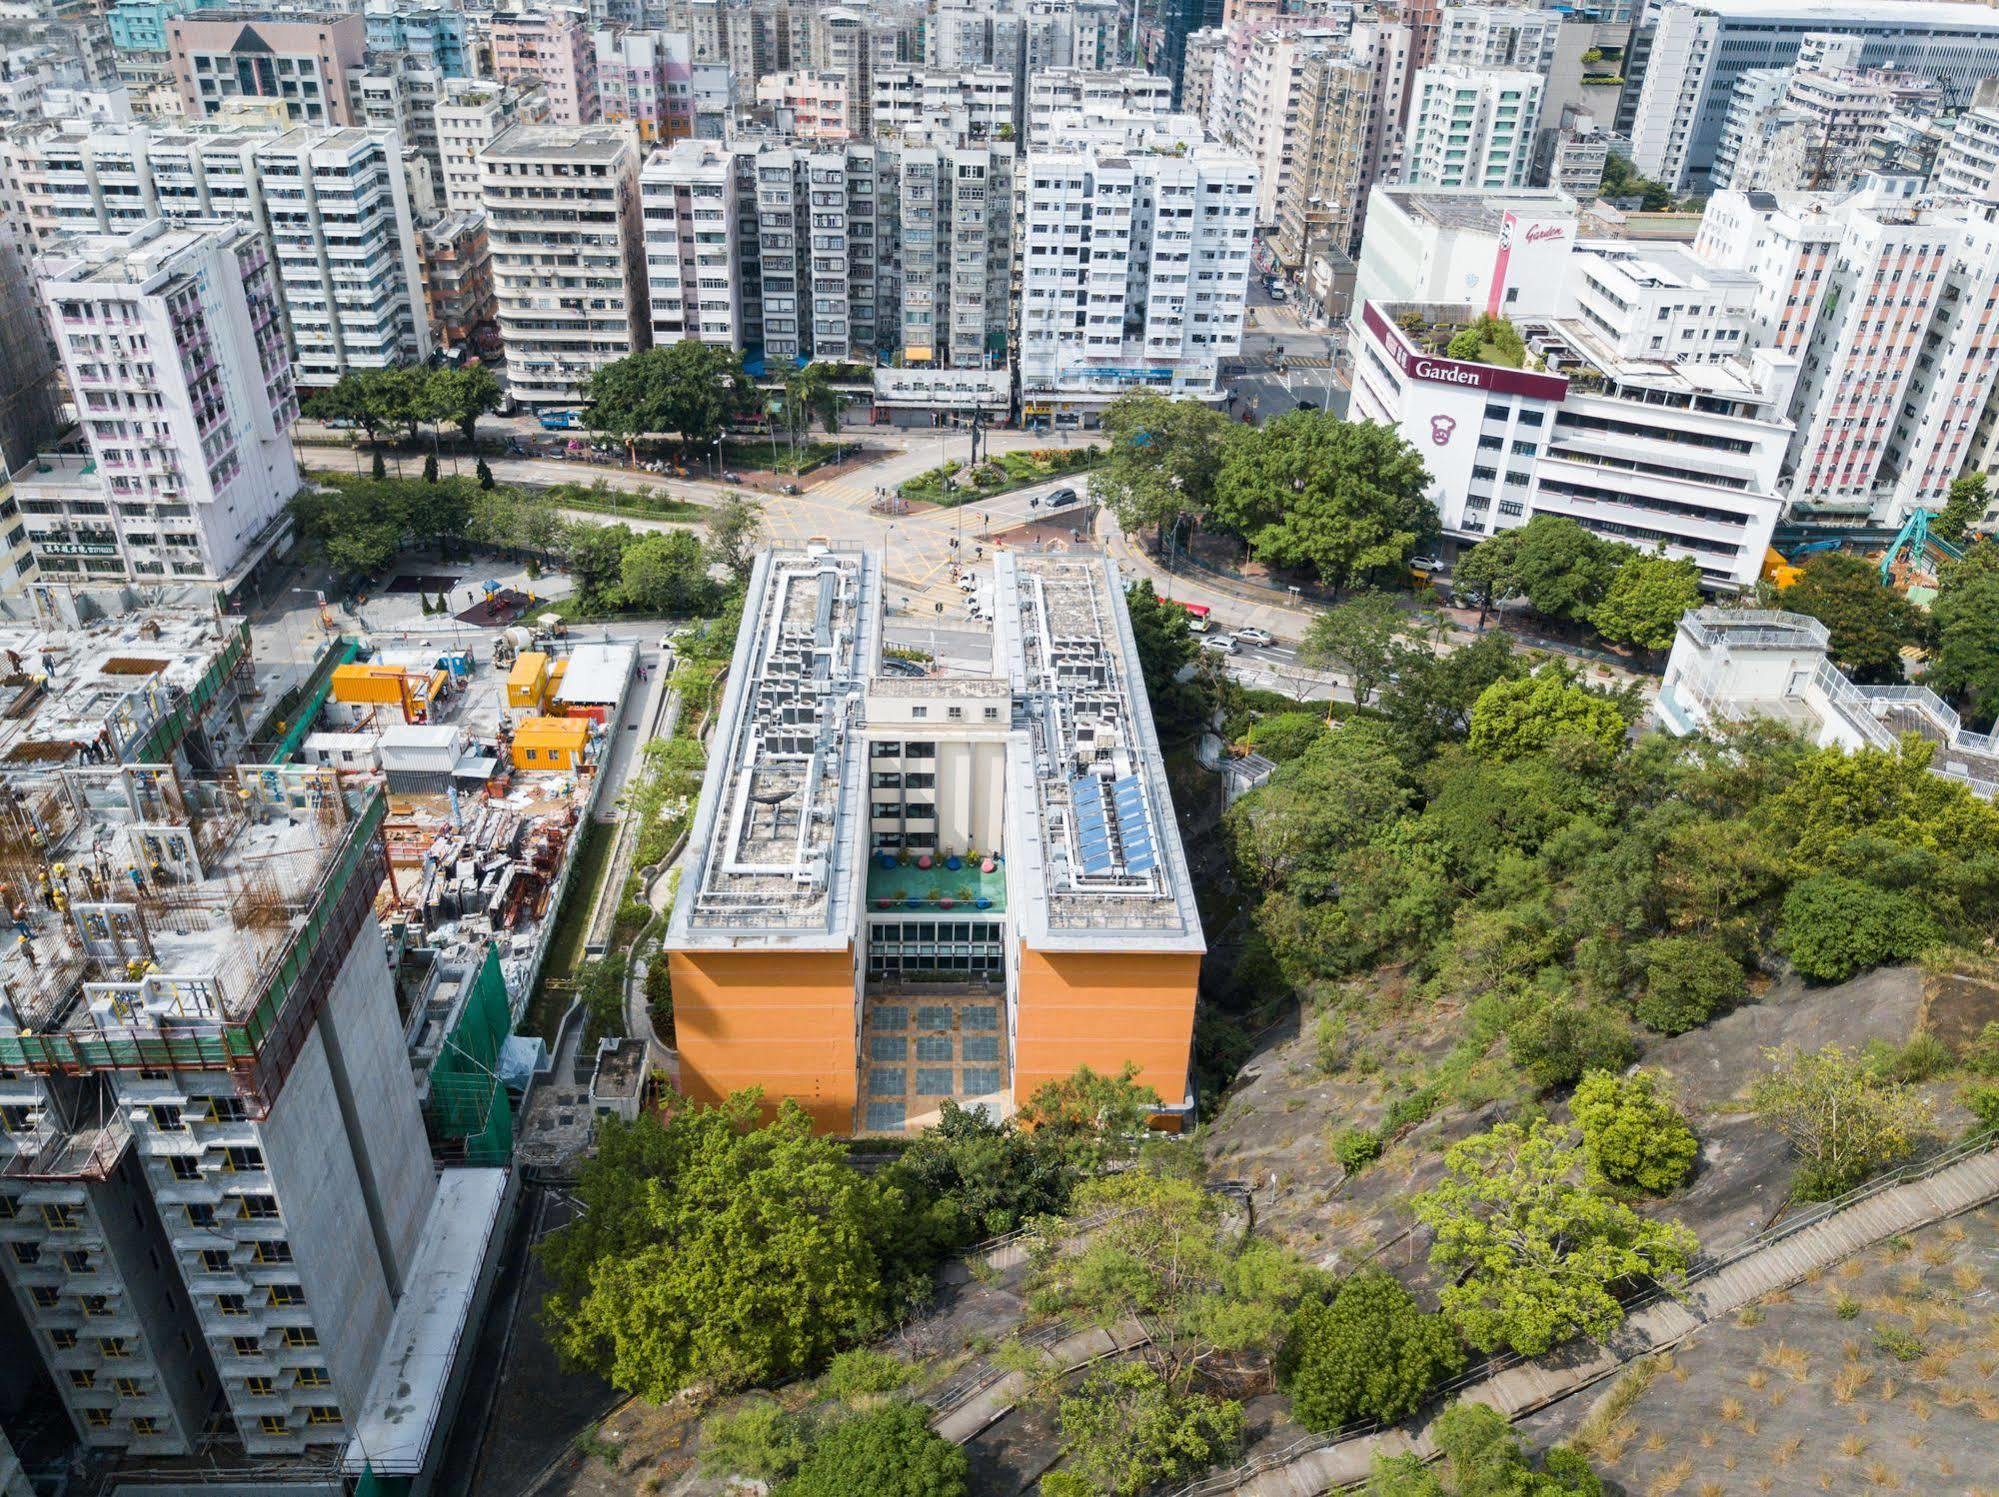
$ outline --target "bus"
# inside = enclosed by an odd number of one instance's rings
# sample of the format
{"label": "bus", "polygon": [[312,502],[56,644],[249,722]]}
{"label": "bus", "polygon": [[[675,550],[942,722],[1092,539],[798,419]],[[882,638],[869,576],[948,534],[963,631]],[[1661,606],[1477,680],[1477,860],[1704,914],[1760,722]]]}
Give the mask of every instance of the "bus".
{"label": "bus", "polygon": [[1192,633],[1205,633],[1212,627],[1211,608],[1207,605],[1173,599],[1159,598],[1160,604],[1173,604],[1183,609],[1189,616],[1189,628]]}

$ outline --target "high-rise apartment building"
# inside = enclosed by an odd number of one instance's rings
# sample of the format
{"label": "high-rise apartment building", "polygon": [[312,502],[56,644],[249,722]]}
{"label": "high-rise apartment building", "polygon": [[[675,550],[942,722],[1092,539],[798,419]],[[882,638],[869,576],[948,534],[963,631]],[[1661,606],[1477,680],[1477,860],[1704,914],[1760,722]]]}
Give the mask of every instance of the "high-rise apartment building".
{"label": "high-rise apartment building", "polygon": [[186,115],[197,120],[218,115],[228,99],[263,99],[282,106],[292,123],[309,126],[354,126],[360,123],[348,91],[348,74],[365,65],[365,22],[360,13],[343,11],[266,13],[255,11],[206,10],[169,19],[167,29],[171,72]]}
{"label": "high-rise apartment building", "polygon": [[20,216],[34,242],[46,250],[62,232],[125,232],[151,221],[235,217],[265,234],[278,261],[277,283],[298,384],[325,388],[347,372],[418,362],[432,347],[421,311],[421,284],[403,155],[393,134],[352,129],[175,131],[132,125],[20,135],[4,146],[21,194]]}
{"label": "high-rise apartment building", "polygon": [[417,233],[425,311],[433,341],[447,352],[465,345],[493,341],[497,313],[490,248],[483,211],[444,214]]}
{"label": "high-rise apartment building", "polygon": [[1858,44],[1841,65],[1864,68],[1894,67],[1945,84],[1967,99],[1980,79],[1999,73],[1999,15],[1987,6],[1947,0],[1853,6],[1834,0],[1661,0],[1634,31],[1619,126],[1631,135],[1633,163],[1640,172],[1680,190],[1708,186],[1736,82],[1750,69],[1791,67],[1807,39],[1821,34]]}
{"label": "high-rise apartment building", "polygon": [[1910,203],[1870,194],[1748,194],[1716,193],[1694,249],[1709,263],[1743,270],[1762,288],[1757,303],[1759,342],[1798,354],[1803,364],[1791,410],[1798,426],[1785,462],[1786,495],[1793,509],[1899,524],[1913,508],[1938,509],[1975,451],[1976,431],[1999,376],[1999,228],[1980,207],[1948,201]]}
{"label": "high-rise apartment building", "polygon": [[1245,156],[1221,147],[1204,145],[1181,153],[1030,153],[1021,164],[1019,363],[1023,410],[1027,417],[1066,425],[1093,424],[1109,401],[1132,387],[1214,399],[1219,361],[1239,351],[1255,221],[1256,168]]}
{"label": "high-rise apartment building", "polygon": [[1052,136],[1053,120],[1059,111],[1077,111],[1108,116],[1161,115],[1172,111],[1172,89],[1169,81],[1136,68],[1093,69],[1053,68],[1033,72],[1028,78],[1026,149],[1055,149],[1066,143]]}
{"label": "high-rise apartment building", "polygon": [[45,262],[44,292],[79,417],[104,494],[100,503],[82,499],[47,530],[37,556],[43,574],[80,571],[76,557],[118,561],[130,579],[227,579],[272,541],[300,479],[287,435],[298,410],[286,352],[277,272],[263,235],[241,220],[195,220],[171,227],[160,220],[124,236],[79,236]]}
{"label": "high-rise apartment building", "polygon": [[537,79],[506,82],[448,79],[435,114],[441,170],[440,184],[447,212],[458,213],[480,210],[483,203],[479,157],[489,143],[514,125],[544,123],[549,119],[547,95]]}
{"label": "high-rise apartment building", "polygon": [[1097,554],[1000,556],[994,564],[994,673],[907,680],[882,675],[882,561],[872,553],[814,547],[759,557],[665,947],[672,967],[685,1089],[704,1102],[758,1084],[770,1102],[796,1098],[823,1131],[898,1134],[932,1121],[946,1098],[1006,1116],[1042,1083],[1088,1065],[1114,1074],[1130,1062],[1176,1116],[1191,1110],[1190,1040],[1203,937],[1116,566]]}
{"label": "high-rise apartment building", "polygon": [[1014,210],[1014,152],[1003,146],[905,147],[900,154],[901,361],[906,365],[976,369],[1005,364],[1007,355]]}
{"label": "high-rise apartment building", "polygon": [[601,118],[594,38],[586,18],[567,12],[540,9],[500,11],[493,14],[490,25],[493,54],[493,76],[502,82],[535,80],[543,84],[550,123],[562,126],[583,126]]}
{"label": "high-rise apartment building", "polygon": [[[0,859],[11,887],[61,890],[0,961],[0,1113],[8,1162],[0,1179],[0,1264],[83,1444],[138,1454],[189,1454],[218,1410],[253,1457],[338,1456],[359,1416],[436,1189],[384,939],[370,908],[384,871],[381,790],[343,788],[329,770],[256,766],[219,781],[191,780],[172,764],[87,764],[80,755],[9,775],[10,819],[0,831]],[[172,659],[134,633],[132,657]]]}
{"label": "high-rise apartment building", "polygon": [[803,142],[842,143],[856,136],[854,121],[859,113],[849,96],[847,76],[842,72],[791,71],[766,75],[756,80],[756,99],[760,108],[768,111],[773,128],[783,136]]}
{"label": "high-rise apartment building", "polygon": [[715,142],[683,141],[650,155],[641,171],[640,188],[652,342],[658,347],[689,339],[726,348],[742,348],[748,328],[742,292],[742,255],[757,245],[755,221],[744,227],[745,199],[754,202],[754,188],[746,190],[754,155]]}
{"label": "high-rise apartment building", "polygon": [[643,143],[662,142],[691,138],[693,131],[691,86],[693,62],[690,38],[683,34],[600,27],[593,35],[599,106],[598,118],[607,123],[633,122]]}
{"label": "high-rise apartment building", "polygon": [[859,143],[818,151],[774,146],[756,154],[754,165],[762,346],[773,367],[801,359],[871,363],[899,337],[896,219],[898,200],[894,149]]}
{"label": "high-rise apartment building", "polygon": [[368,0],[364,7],[365,39],[369,54],[408,60],[413,65],[446,78],[471,77],[468,18],[461,9],[435,0]]}
{"label": "high-rise apartment building", "polygon": [[1323,48],[1308,55],[1300,67],[1295,132],[1289,173],[1277,206],[1277,229],[1273,249],[1280,263],[1293,270],[1300,268],[1315,245],[1328,244],[1347,257],[1358,252],[1367,189],[1368,145],[1373,103],[1373,70],[1364,63]]}
{"label": "high-rise apartment building", "polygon": [[1526,186],[1533,159],[1543,85],[1540,73],[1436,64],[1416,72],[1404,151],[1403,182],[1414,187],[1442,188],[1471,187],[1502,191]]}
{"label": "high-rise apartment building", "polygon": [[1554,60],[1563,13],[1550,9],[1471,4],[1446,6],[1440,12],[1434,56],[1428,61],[1435,64],[1546,73]]}
{"label": "high-rise apartment building", "polygon": [[506,381],[513,398],[530,405],[569,404],[579,400],[582,386],[594,370],[649,345],[639,207],[639,153],[635,130],[626,126],[516,125],[484,148],[479,158],[501,336],[507,351]]}
{"label": "high-rise apartment building", "polygon": [[899,65],[876,69],[871,117],[876,140],[887,142],[920,131],[968,144],[1019,140],[1021,133],[1013,73],[987,64],[952,70]]}

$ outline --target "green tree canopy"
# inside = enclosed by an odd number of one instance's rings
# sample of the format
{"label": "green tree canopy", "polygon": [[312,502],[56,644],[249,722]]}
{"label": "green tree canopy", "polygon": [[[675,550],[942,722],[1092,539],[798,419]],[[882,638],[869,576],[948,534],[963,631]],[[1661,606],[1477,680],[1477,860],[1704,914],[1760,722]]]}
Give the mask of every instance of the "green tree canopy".
{"label": "green tree canopy", "polygon": [[1063,1151],[1064,1132],[1060,1126],[1032,1132],[988,1117],[982,1109],[964,1109],[947,1098],[936,1126],[925,1129],[890,1170],[912,1200],[931,1201],[932,1220],[941,1246],[954,1247],[1016,1230],[1033,1218],[1063,1210],[1079,1175]]}
{"label": "green tree canopy", "polygon": [[587,419],[591,429],[630,439],[642,435],[675,433],[696,446],[709,444],[721,435],[729,416],[751,409],[757,400],[738,351],[689,339],[628,355],[593,372],[582,393],[589,404]]}
{"label": "green tree canopy", "polygon": [[1181,513],[1205,513],[1212,502],[1215,480],[1233,432],[1225,414],[1200,402],[1170,399],[1153,391],[1135,390],[1118,397],[1105,411],[1102,422],[1106,438],[1106,457],[1091,476],[1090,497],[1107,508],[1126,532],[1167,531]]}
{"label": "green tree canopy", "polygon": [[1831,655],[1836,664],[1858,682],[1896,682],[1903,678],[1900,650],[1917,640],[1921,616],[1902,596],[1881,581],[1874,562],[1842,553],[1832,552],[1816,555],[1805,562],[1798,580],[1782,593],[1783,608],[1819,619],[1828,627]]}
{"label": "green tree canopy", "polygon": [[1401,757],[1400,745],[1390,730],[1364,719],[1353,719],[1332,733],[1322,731],[1301,756],[1281,766],[1260,793],[1241,800],[1225,814],[1238,869],[1251,886],[1285,889],[1305,900],[1330,899],[1337,890],[1340,859],[1413,804],[1416,786]]}
{"label": "green tree canopy", "polygon": [[1613,754],[1621,747],[1632,717],[1629,702],[1585,686],[1561,666],[1546,666],[1531,676],[1496,681],[1479,696],[1472,710],[1469,743],[1474,751],[1508,758],[1545,750],[1566,739]]}
{"label": "green tree canopy", "polygon": [[1936,928],[1919,902],[1903,891],[1884,889],[1859,879],[1828,873],[1807,878],[1794,885],[1784,899],[1780,931],[1781,946],[1801,975],[1818,982],[1842,982],[1874,967],[1914,957],[1938,938]]}
{"label": "green tree canopy", "polygon": [[1647,943],[1642,955],[1646,983],[1634,1010],[1641,1023],[1662,1034],[1679,1034],[1707,1022],[1716,1013],[1733,1007],[1747,996],[1747,982],[1741,963],[1726,947],[1711,937],[1665,936]]}
{"label": "green tree canopy", "polygon": [[626,546],[620,558],[620,586],[627,606],[650,615],[682,617],[704,612],[713,606],[716,588],[708,573],[708,559],[697,536],[687,529],[647,533]]}
{"label": "green tree canopy", "polygon": [[1602,1497],[1604,1486],[1584,1458],[1559,1447],[1549,1452],[1541,1470],[1534,1469],[1520,1440],[1503,1416],[1487,1404],[1471,1403],[1452,1406],[1440,1414],[1430,1430],[1443,1458],[1437,1466],[1427,1466],[1416,1454],[1377,1457],[1365,1497]]}
{"label": "green tree canopy", "polygon": [[1377,689],[1388,681],[1410,649],[1404,641],[1422,628],[1418,620],[1386,593],[1368,590],[1314,616],[1298,647],[1299,662],[1315,668],[1335,668],[1349,675],[1357,705],[1366,705]]}
{"label": "green tree canopy", "polygon": [[1438,532],[1437,514],[1427,495],[1429,476],[1419,455],[1392,427],[1368,422],[1347,422],[1329,413],[1299,409],[1276,418],[1258,431],[1238,435],[1229,445],[1215,482],[1213,522],[1242,536],[1259,559],[1274,566],[1305,568],[1335,586],[1351,585],[1374,572],[1399,568]]}
{"label": "green tree canopy", "polygon": [[418,400],[418,407],[424,419],[438,425],[455,425],[468,445],[474,441],[479,417],[498,408],[503,392],[495,375],[483,366],[474,365],[462,368],[437,368],[426,373]]}
{"label": "green tree canopy", "polygon": [[1178,1392],[1154,1369],[1142,1363],[1114,1362],[1088,1373],[1077,1393],[1060,1400],[1059,1417],[1065,1460],[1064,1473],[1082,1484],[1056,1482],[1054,1489],[1131,1497],[1186,1480],[1233,1456],[1242,1444],[1246,1425],[1241,1404],[1207,1395]]}
{"label": "green tree canopy", "polygon": [[830,435],[838,432],[842,398],[833,386],[831,372],[827,365],[816,361],[786,371],[783,378],[783,403],[786,425],[794,439],[804,434],[814,419],[818,420]]}
{"label": "green tree canopy", "polygon": [[895,1400],[838,1420],[815,1440],[792,1476],[777,1487],[773,1497],[852,1497],[863,1492],[873,1497],[964,1497],[969,1483],[969,1462],[964,1452],[929,1429],[926,1410],[905,1400]]}
{"label": "green tree canopy", "polygon": [[1538,1119],[1527,1125],[1506,1122],[1454,1145],[1445,1156],[1446,1173],[1436,1187],[1414,1199],[1415,1216],[1435,1234],[1429,1261],[1451,1281],[1441,1294],[1444,1311],[1472,1345],[1487,1352],[1505,1346],[1526,1355],[1539,1355],[1579,1334],[1601,1342],[1623,1321],[1619,1292],[1652,1279],[1672,1283],[1682,1277],[1697,1245],[1691,1233],[1678,1225],[1651,1221],[1590,1189],[1584,1181],[1585,1162],[1576,1129]]}
{"label": "green tree canopy", "polygon": [[766,544],[761,505],[737,495],[730,495],[709,509],[704,517],[709,557],[725,568],[738,585],[747,582],[757,554]]}
{"label": "green tree canopy", "polygon": [[1626,1076],[1597,1070],[1584,1077],[1572,1097],[1572,1110],[1581,1135],[1583,1150],[1592,1177],[1616,1186],[1665,1195],[1686,1183],[1699,1156],[1699,1142],[1653,1072],[1640,1069]]}
{"label": "green tree canopy", "polygon": [[1307,1299],[1294,1314],[1278,1364],[1279,1381],[1292,1397],[1294,1417],[1308,1429],[1327,1432],[1362,1418],[1394,1423],[1414,1411],[1439,1383],[1460,1373],[1467,1355],[1455,1332],[1442,1315],[1424,1313],[1392,1274],[1370,1269],[1345,1280],[1331,1299]]}
{"label": "green tree canopy", "polygon": [[[1947,579],[1933,607],[1931,619],[1936,642],[1924,683],[1958,703],[1968,718],[1988,726],[1999,716],[1999,572],[1985,571]],[[1988,543],[1982,550],[1995,549]]]}
{"label": "green tree canopy", "polygon": [[661,1403],[695,1382],[726,1390],[773,1381],[823,1362],[841,1343],[879,1330],[920,1286],[920,1276],[904,1255],[909,1203],[897,1186],[855,1172],[838,1141],[814,1135],[808,1115],[790,1100],[760,1123],[760,1092],[737,1093],[717,1108],[687,1103],[663,1123],[646,1114],[633,1123],[604,1120],[597,1153],[585,1163],[575,1192],[581,1212],[538,1247],[553,1284],[542,1311],[564,1362],[595,1371],[624,1391]]}
{"label": "green tree canopy", "polygon": [[1930,530],[1933,535],[1951,544],[1962,545],[1969,539],[1972,527],[1982,520],[1989,505],[1988,475],[1981,471],[1959,477],[1951,482],[1946,503],[1931,523]]}
{"label": "green tree canopy", "polygon": [[1506,534],[1513,536],[1510,573],[1513,587],[1536,612],[1548,617],[1585,622],[1604,599],[1623,564],[1635,554],[1630,548],[1599,539],[1579,523],[1564,516],[1542,515]]}
{"label": "green tree canopy", "polygon": [[1426,757],[1447,742],[1463,741],[1469,735],[1473,707],[1486,688],[1498,681],[1527,675],[1529,667],[1504,633],[1493,633],[1439,654],[1424,650],[1406,650],[1398,658],[1395,669],[1400,679],[1383,687],[1375,708],[1394,727],[1413,755]]}
{"label": "green tree canopy", "polygon": [[1039,1085],[1015,1115],[1018,1125],[1038,1136],[1042,1143],[1053,1146],[1075,1167],[1086,1172],[1101,1168],[1105,1163],[1130,1157],[1146,1139],[1152,1117],[1159,1112],[1163,1103],[1154,1089],[1137,1081],[1138,1066],[1128,1062],[1117,1075],[1100,1074],[1087,1065],[1081,1065],[1070,1076]]}
{"label": "green tree canopy", "polygon": [[1590,622],[1604,638],[1654,652],[1671,646],[1679,620],[1687,611],[1701,606],[1701,574],[1698,564],[1690,558],[1674,558],[1659,554],[1640,554],[1629,557],[1617,570],[1604,596],[1589,613]]}

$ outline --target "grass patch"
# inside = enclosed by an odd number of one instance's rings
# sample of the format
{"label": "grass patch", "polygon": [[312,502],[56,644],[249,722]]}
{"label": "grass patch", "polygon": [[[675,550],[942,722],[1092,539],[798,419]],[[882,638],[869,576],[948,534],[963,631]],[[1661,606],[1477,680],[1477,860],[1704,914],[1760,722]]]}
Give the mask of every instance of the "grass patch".
{"label": "grass patch", "polygon": [[1582,1455],[1608,1461],[1615,1458],[1603,1455],[1604,1447],[1617,1442],[1613,1433],[1626,1423],[1628,1415],[1668,1362],[1665,1358],[1654,1356],[1644,1358],[1633,1364],[1589,1412],[1568,1443],[1567,1448]]}
{"label": "grass patch", "polygon": [[1102,461],[1105,450],[1095,445],[1005,452],[969,468],[954,460],[913,477],[900,485],[897,492],[904,498],[951,506],[978,502],[1000,494],[1092,468]]}
{"label": "grass patch", "polygon": [[629,491],[619,489],[601,479],[590,484],[568,483],[553,485],[541,491],[550,502],[562,508],[588,511],[617,517],[636,517],[663,520],[699,520],[704,514],[704,507],[648,488]]}
{"label": "grass patch", "polygon": [[526,1015],[523,1032],[537,1034],[553,1045],[558,1025],[568,1005],[570,983],[581,964],[589,923],[589,915],[606,872],[617,828],[591,819],[584,823],[580,843],[572,855],[579,861],[560,906],[553,915],[555,925],[546,961]]}

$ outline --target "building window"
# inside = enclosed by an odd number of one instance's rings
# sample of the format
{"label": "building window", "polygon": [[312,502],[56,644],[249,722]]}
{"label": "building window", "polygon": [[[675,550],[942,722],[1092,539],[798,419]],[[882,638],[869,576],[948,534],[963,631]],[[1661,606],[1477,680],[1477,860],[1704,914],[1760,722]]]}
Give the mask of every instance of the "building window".
{"label": "building window", "polygon": [[89,1390],[95,1387],[95,1372],[88,1369],[70,1369],[66,1375],[73,1388],[80,1390]]}
{"label": "building window", "polygon": [[201,1167],[198,1159],[181,1156],[173,1156],[169,1161],[170,1173],[175,1181],[191,1183],[201,1179]]}
{"label": "building window", "polygon": [[164,1132],[180,1132],[186,1130],[179,1106],[162,1104],[153,1106],[150,1110],[154,1126]]}
{"label": "building window", "polygon": [[284,1346],[293,1349],[315,1348],[320,1344],[315,1329],[308,1327],[294,1327],[285,1327],[283,1334]]}
{"label": "building window", "polygon": [[320,1367],[307,1367],[297,1370],[294,1387],[304,1389],[323,1388],[330,1387],[330,1378],[325,1369]]}
{"label": "building window", "polygon": [[266,1435],[282,1437],[289,1434],[289,1428],[284,1417],[280,1415],[266,1414],[259,1417],[259,1430]]}
{"label": "building window", "polygon": [[247,1314],[247,1304],[243,1295],[235,1293],[217,1295],[216,1304],[218,1312],[225,1317],[241,1317]]}
{"label": "building window", "polygon": [[120,1376],[115,1381],[115,1386],[120,1398],[137,1399],[145,1396],[144,1384],[137,1378]]}
{"label": "building window", "polygon": [[261,1338],[253,1335],[239,1335],[230,1337],[231,1347],[235,1355],[242,1357],[256,1357],[262,1354]]}
{"label": "building window", "polygon": [[253,1260],[256,1264],[266,1266],[291,1264],[294,1260],[293,1253],[288,1242],[280,1240],[256,1242],[253,1252]]}
{"label": "building window", "polygon": [[221,1274],[230,1272],[232,1267],[229,1250],[224,1249],[203,1249],[200,1255],[202,1266],[204,1272]]}
{"label": "building window", "polygon": [[305,1298],[301,1287],[297,1285],[281,1284],[271,1286],[268,1298],[269,1304],[273,1307],[296,1307],[305,1305]]}
{"label": "building window", "polygon": [[911,707],[911,717],[916,720],[923,720],[928,718],[928,709],[927,705],[918,704]]}
{"label": "building window", "polygon": [[103,1337],[98,1339],[99,1352],[105,1358],[111,1360],[123,1359],[129,1357],[130,1351],[126,1338],[121,1337]]}
{"label": "building window", "polygon": [[96,1272],[95,1265],[88,1250],[65,1250],[61,1256],[65,1269],[71,1274],[91,1274]]}
{"label": "building window", "polygon": [[65,1328],[52,1329],[49,1334],[52,1347],[59,1352],[72,1350],[77,1347],[79,1338],[76,1330]]}
{"label": "building window", "polygon": [[80,1302],[83,1312],[86,1316],[97,1318],[108,1316],[111,1312],[110,1302],[106,1295],[85,1295],[80,1297]]}
{"label": "building window", "polygon": [[340,1411],[336,1406],[320,1405],[308,1406],[308,1424],[314,1426],[328,1426],[343,1423]]}
{"label": "building window", "polygon": [[260,1171],[265,1167],[260,1149],[246,1146],[230,1146],[225,1151],[226,1169],[230,1172]]}
{"label": "building window", "polygon": [[78,1229],[78,1223],[75,1213],[75,1208],[66,1204],[45,1204],[40,1208],[45,1227],[50,1231],[63,1232],[70,1232]]}
{"label": "building window", "polygon": [[36,1243],[16,1241],[10,1244],[10,1250],[17,1263],[24,1265],[32,1265],[39,1260],[39,1247]]}
{"label": "building window", "polygon": [[159,1424],[157,1418],[153,1416],[140,1416],[132,1419],[129,1423],[134,1434],[138,1436],[150,1436],[159,1433]]}
{"label": "building window", "polygon": [[270,1220],[279,1219],[280,1213],[275,1198],[268,1195],[245,1195],[242,1199],[242,1216],[248,1220]]}
{"label": "building window", "polygon": [[88,1427],[97,1429],[108,1428],[111,1422],[111,1416],[108,1410],[93,1407],[83,1410],[84,1420]]}
{"label": "building window", "polygon": [[276,1387],[274,1379],[267,1375],[257,1374],[246,1377],[246,1391],[250,1396],[261,1397],[276,1396]]}
{"label": "building window", "polygon": [[210,1099],[210,1114],[211,1120],[218,1123],[247,1121],[247,1112],[244,1104],[240,1099],[233,1097],[216,1097]]}
{"label": "building window", "polygon": [[999,720],[999,709],[994,706],[989,706],[984,709],[984,720],[988,722],[993,722]]}
{"label": "building window", "polygon": [[189,1203],[184,1209],[189,1225],[197,1229],[210,1230],[215,1228],[217,1224],[214,1206],[204,1203]]}

